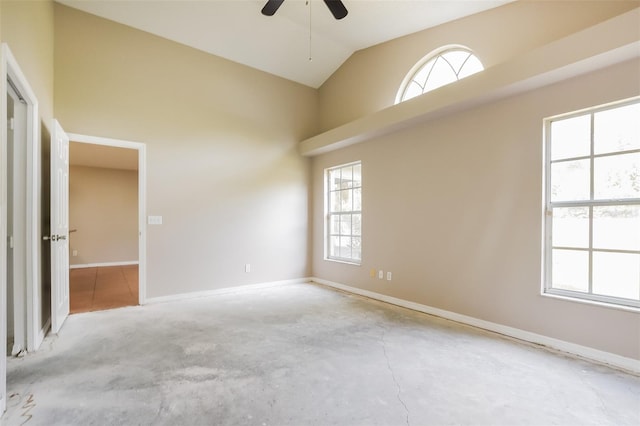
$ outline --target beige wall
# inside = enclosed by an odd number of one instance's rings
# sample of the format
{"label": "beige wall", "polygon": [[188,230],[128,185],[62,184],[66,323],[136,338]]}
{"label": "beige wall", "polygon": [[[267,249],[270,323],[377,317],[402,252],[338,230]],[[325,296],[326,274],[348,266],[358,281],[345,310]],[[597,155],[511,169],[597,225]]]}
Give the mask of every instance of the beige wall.
{"label": "beige wall", "polygon": [[69,202],[70,228],[78,230],[70,235],[70,251],[77,250],[77,256],[70,256],[70,265],[83,265],[99,263],[110,263],[138,261],[138,171],[79,166],[71,166],[69,180],[70,187]]}
{"label": "beige wall", "polygon": [[1,0],[0,5],[2,11],[0,15],[0,38],[2,42],[7,43],[35,93],[39,103],[40,117],[48,129],[53,116],[53,100],[54,92],[53,81],[54,77],[53,40],[54,25],[53,16],[53,2],[48,0],[33,0],[29,1],[17,0]]}
{"label": "beige wall", "polygon": [[[313,275],[321,278],[583,345],[640,360],[640,321],[637,313],[541,297],[542,167],[542,118],[640,94],[640,61],[636,60],[535,91],[417,125],[406,130],[313,158],[312,166],[314,218]],[[361,159],[363,168],[363,266],[352,266],[323,260],[323,168]],[[393,282],[368,277],[371,268],[393,271]]]}
{"label": "beige wall", "polygon": [[[296,142],[314,133],[317,110],[316,94],[314,90],[148,34],[56,4],[55,9],[55,111],[62,125],[69,132],[144,142],[147,146],[147,214],[163,217],[163,225],[148,225],[147,259],[148,263],[147,295],[153,297],[248,284],[306,277],[310,271],[308,255],[309,214],[308,204],[309,170],[308,160],[298,155]],[[252,264],[252,273],[244,273],[245,263]]]}
{"label": "beige wall", "polygon": [[435,49],[451,44],[464,45],[474,50],[486,68],[501,63],[565,36],[639,6],[637,1],[608,1],[519,1],[384,43],[355,53],[323,84],[319,91],[321,110],[321,129],[327,130],[393,105],[399,88],[408,71],[421,59]]}
{"label": "beige wall", "polygon": [[[33,91],[38,101],[42,153],[41,162],[42,168],[38,179],[42,181],[39,190],[42,202],[36,213],[41,219],[42,228],[37,233],[43,235],[48,234],[49,229],[48,192],[49,183],[48,174],[48,154],[50,139],[49,130],[53,116],[54,90],[54,40],[54,6],[51,0],[14,1],[10,0],[0,0],[0,42],[7,43]],[[42,275],[36,278],[36,285],[40,287],[41,301],[41,325],[44,326],[50,315],[50,294],[49,243],[43,243],[39,252],[39,261],[42,266]]]}

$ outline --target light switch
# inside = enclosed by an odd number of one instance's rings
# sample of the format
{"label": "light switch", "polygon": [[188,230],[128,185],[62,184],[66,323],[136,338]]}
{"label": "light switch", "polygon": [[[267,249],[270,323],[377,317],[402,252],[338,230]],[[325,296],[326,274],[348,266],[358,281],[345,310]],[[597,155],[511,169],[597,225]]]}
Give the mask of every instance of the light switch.
{"label": "light switch", "polygon": [[163,220],[162,216],[148,216],[148,224],[151,225],[162,225],[163,221]]}

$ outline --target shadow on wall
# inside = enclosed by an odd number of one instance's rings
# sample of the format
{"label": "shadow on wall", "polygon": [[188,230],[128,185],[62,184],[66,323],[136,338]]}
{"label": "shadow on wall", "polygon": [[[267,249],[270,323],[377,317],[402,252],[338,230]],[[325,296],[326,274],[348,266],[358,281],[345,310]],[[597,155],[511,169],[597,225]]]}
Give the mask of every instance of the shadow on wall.
{"label": "shadow on wall", "polygon": [[[41,236],[50,235],[50,149],[51,135],[45,123],[41,122],[41,205]],[[41,239],[41,313],[42,328],[50,318],[51,310],[51,251],[50,242]]]}

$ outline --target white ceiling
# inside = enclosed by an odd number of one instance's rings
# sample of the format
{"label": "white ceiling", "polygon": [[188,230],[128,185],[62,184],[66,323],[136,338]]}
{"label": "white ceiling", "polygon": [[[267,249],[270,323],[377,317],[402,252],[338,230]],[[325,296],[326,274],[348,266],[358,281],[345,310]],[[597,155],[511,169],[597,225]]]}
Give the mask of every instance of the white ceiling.
{"label": "white ceiling", "polygon": [[265,17],[259,12],[267,0],[55,0],[61,3],[198,49],[312,87],[317,88],[356,51],[396,38],[507,3],[514,0],[342,0],[350,13],[342,20],[335,20],[321,0],[311,0],[310,7],[305,0],[286,0],[274,16]]}

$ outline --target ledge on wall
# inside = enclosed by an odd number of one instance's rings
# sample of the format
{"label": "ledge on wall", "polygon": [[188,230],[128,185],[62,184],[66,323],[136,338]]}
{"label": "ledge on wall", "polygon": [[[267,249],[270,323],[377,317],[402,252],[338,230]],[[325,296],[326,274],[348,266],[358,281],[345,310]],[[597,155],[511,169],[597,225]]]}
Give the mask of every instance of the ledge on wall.
{"label": "ledge on wall", "polygon": [[628,60],[640,57],[640,7],[541,47],[507,62],[494,66],[451,85],[445,86],[431,92],[426,96],[420,96],[374,113],[302,141],[299,145],[300,153],[305,156],[314,156],[362,142],[403,129],[412,125],[554,83]]}

